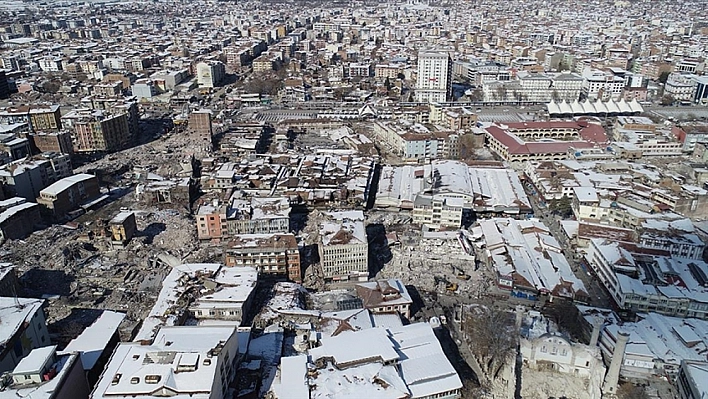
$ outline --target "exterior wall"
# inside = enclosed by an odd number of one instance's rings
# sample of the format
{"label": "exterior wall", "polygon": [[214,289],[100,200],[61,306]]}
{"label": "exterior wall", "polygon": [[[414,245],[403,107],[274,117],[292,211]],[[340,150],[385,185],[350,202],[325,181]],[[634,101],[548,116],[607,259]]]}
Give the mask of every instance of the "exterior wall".
{"label": "exterior wall", "polygon": [[227,230],[229,235],[248,234],[264,234],[287,233],[289,230],[290,221],[288,217],[284,217],[280,218],[253,219],[247,220],[227,220]]}
{"label": "exterior wall", "polygon": [[324,245],[320,242],[319,246],[320,257],[325,279],[336,280],[348,280],[350,275],[359,275],[359,278],[365,274],[365,281],[368,277],[368,243],[358,244]]}
{"label": "exterior wall", "polygon": [[446,204],[444,199],[433,199],[431,206],[423,205],[415,205],[412,214],[414,223],[421,225],[425,224],[430,225],[435,228],[448,227],[455,229],[460,228],[462,221],[462,213],[463,211],[461,207],[453,207]]}
{"label": "exterior wall", "polygon": [[35,226],[39,225],[42,221],[40,213],[40,207],[35,204],[29,208],[23,209],[13,215],[2,221],[0,221],[0,239],[20,239],[25,237],[30,234],[35,230]]}
{"label": "exterior wall", "polygon": [[43,112],[30,110],[29,117],[30,123],[33,131],[45,131],[50,130],[54,131],[61,130],[62,126],[61,121],[61,112],[58,106],[55,111],[49,111]]}
{"label": "exterior wall", "polygon": [[698,384],[705,383],[704,381],[696,381],[696,377],[693,376],[690,370],[691,367],[697,367],[703,369],[708,368],[708,364],[704,362],[688,362],[684,360],[681,364],[675,383],[677,388],[679,399],[701,399],[705,397],[705,390],[704,392]]}
{"label": "exterior wall", "polygon": [[51,399],[84,399],[88,398],[90,391],[83,365],[80,357],[77,353],[76,355],[70,355],[71,359],[63,367],[70,367],[70,371],[64,375],[63,381],[58,384],[57,389]]}
{"label": "exterior wall", "polygon": [[[260,274],[265,275],[286,276],[297,275],[299,276],[300,264],[299,252],[297,247],[278,248],[272,247],[260,247],[256,248],[250,247],[244,247],[240,248],[230,248],[226,250],[225,259],[225,265],[231,267],[243,267],[248,266],[256,268]],[[301,280],[298,278],[292,281]]]}
{"label": "exterior wall", "polygon": [[100,195],[100,189],[98,180],[95,176],[94,178],[75,183],[56,195],[40,192],[40,197],[37,198],[37,203],[44,206],[53,211],[55,216],[60,217],[73,210],[77,209],[82,202]]}
{"label": "exterior wall", "polygon": [[444,52],[436,52],[432,51],[428,52],[420,51],[418,61],[418,70],[415,95],[417,102],[427,102],[431,103],[440,102],[445,102],[451,97],[452,71],[452,61],[448,53]]}
{"label": "exterior wall", "polygon": [[23,329],[21,326],[19,333],[9,339],[0,355],[0,372],[11,371],[16,367],[20,360],[26,356],[34,349],[40,347],[49,345],[50,341],[43,309],[39,309],[26,324]]}
{"label": "exterior wall", "polygon": [[80,121],[75,124],[74,150],[78,152],[111,151],[121,150],[128,142],[130,137],[130,133],[127,114],[120,114],[102,120],[86,121]]}
{"label": "exterior wall", "polygon": [[43,152],[50,152],[72,154],[73,150],[71,135],[69,132],[57,132],[59,133],[41,134],[34,134],[30,136],[32,139],[36,148]]}

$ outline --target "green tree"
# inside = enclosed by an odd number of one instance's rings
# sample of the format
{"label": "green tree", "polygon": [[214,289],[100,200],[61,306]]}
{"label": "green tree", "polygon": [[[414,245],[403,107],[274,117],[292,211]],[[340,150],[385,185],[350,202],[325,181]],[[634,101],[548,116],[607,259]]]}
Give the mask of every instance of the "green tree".
{"label": "green tree", "polygon": [[550,205],[550,209],[553,213],[557,214],[562,217],[570,217],[572,214],[572,202],[568,196],[563,196],[561,199],[553,200]]}
{"label": "green tree", "polygon": [[664,71],[659,75],[658,80],[659,82],[665,84],[667,81],[670,74],[671,73],[667,71]]}

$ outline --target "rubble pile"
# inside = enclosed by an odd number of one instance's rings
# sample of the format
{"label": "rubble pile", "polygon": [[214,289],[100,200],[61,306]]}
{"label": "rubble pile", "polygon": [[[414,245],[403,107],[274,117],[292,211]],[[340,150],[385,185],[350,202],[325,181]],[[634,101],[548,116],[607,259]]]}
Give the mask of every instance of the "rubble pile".
{"label": "rubble pile", "polygon": [[125,249],[113,249],[105,234],[96,234],[105,228],[105,222],[99,220],[50,227],[35,233],[20,242],[8,242],[2,258],[14,264],[21,283],[22,295],[48,298],[50,305],[47,309],[47,322],[59,336],[70,333],[76,323],[84,324],[73,308],[109,309],[128,313],[120,332],[129,339],[133,329],[146,314],[154,302],[164,276],[170,271],[168,266],[155,267],[148,261],[163,253],[168,253],[181,260],[197,253],[197,244],[194,235],[193,221],[173,210],[152,209],[136,211],[137,233]]}

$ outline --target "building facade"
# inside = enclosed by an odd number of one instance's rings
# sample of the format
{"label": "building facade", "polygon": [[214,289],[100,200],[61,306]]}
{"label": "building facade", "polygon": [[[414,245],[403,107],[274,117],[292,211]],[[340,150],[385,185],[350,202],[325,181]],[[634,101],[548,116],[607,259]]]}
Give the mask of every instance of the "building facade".
{"label": "building facade", "polygon": [[418,54],[417,78],[416,83],[415,98],[417,102],[430,103],[435,103],[446,102],[450,100],[452,95],[452,75],[453,69],[452,60],[449,54],[444,51],[420,51]]}

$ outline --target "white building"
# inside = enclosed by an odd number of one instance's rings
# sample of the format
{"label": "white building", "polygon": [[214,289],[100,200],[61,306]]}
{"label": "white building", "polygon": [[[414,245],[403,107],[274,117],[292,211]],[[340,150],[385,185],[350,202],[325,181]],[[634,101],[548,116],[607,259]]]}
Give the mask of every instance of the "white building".
{"label": "white building", "polygon": [[[312,397],[361,398],[406,398],[417,399],[430,398],[455,399],[460,397],[461,380],[445,355],[430,323],[414,323],[402,327],[380,328],[370,328],[320,339],[321,345],[308,351],[317,371],[316,373],[298,373],[287,381],[295,388],[300,388],[305,381],[309,384]],[[298,359],[301,363],[307,362],[307,357],[303,356]],[[292,397],[286,394],[277,398],[288,399]],[[282,388],[281,392],[289,392]]]}
{"label": "white building", "polygon": [[[599,239],[591,239],[586,258],[587,262],[611,296],[618,308],[638,312],[655,312],[670,316],[708,319],[708,280],[706,276],[708,265],[703,261],[686,258],[639,255],[637,256],[626,248],[634,247]],[[672,281],[681,281],[683,285],[673,284]]]}
{"label": "white building", "polygon": [[0,347],[5,348],[0,354],[0,372],[11,371],[16,367],[22,358],[26,356],[35,348],[49,345],[50,341],[43,309],[44,300],[40,299],[24,298],[0,297]]}
{"label": "white building", "polygon": [[614,75],[610,73],[595,70],[591,70],[588,68],[583,72],[584,84],[582,93],[586,99],[607,101],[612,100],[618,101],[622,98],[625,82],[623,78]]}
{"label": "white building", "polygon": [[156,397],[176,396],[197,399],[229,399],[229,385],[235,377],[238,357],[238,336],[235,327],[219,326],[208,327],[202,326],[190,326],[188,327],[162,327],[151,344],[135,343],[122,343],[117,347],[90,397],[92,399]]}
{"label": "white building", "polygon": [[415,95],[416,102],[422,102],[433,103],[450,101],[452,94],[452,73],[453,69],[452,60],[448,52],[442,51],[420,51],[418,55],[418,68]]}
{"label": "white building", "polygon": [[664,87],[664,95],[670,95],[675,101],[693,101],[694,99],[697,86],[697,81],[693,79],[691,75],[686,75],[678,73],[671,73],[668,78]]}
{"label": "white building", "polygon": [[328,280],[349,280],[366,281],[368,277],[368,244],[364,222],[364,215],[362,211],[341,211],[339,212],[328,212],[324,214],[326,220],[320,224],[319,234],[320,238],[318,247],[324,278]]}
{"label": "white building", "polygon": [[224,64],[219,61],[211,61],[207,62],[200,62],[197,66],[197,81],[199,86],[202,87],[212,88],[218,85],[224,78],[226,73]]}
{"label": "white building", "polygon": [[458,229],[461,227],[464,204],[464,200],[460,198],[446,198],[442,196],[421,195],[416,196],[414,201],[413,218],[413,222],[429,229],[437,230],[441,228],[447,228]]}

